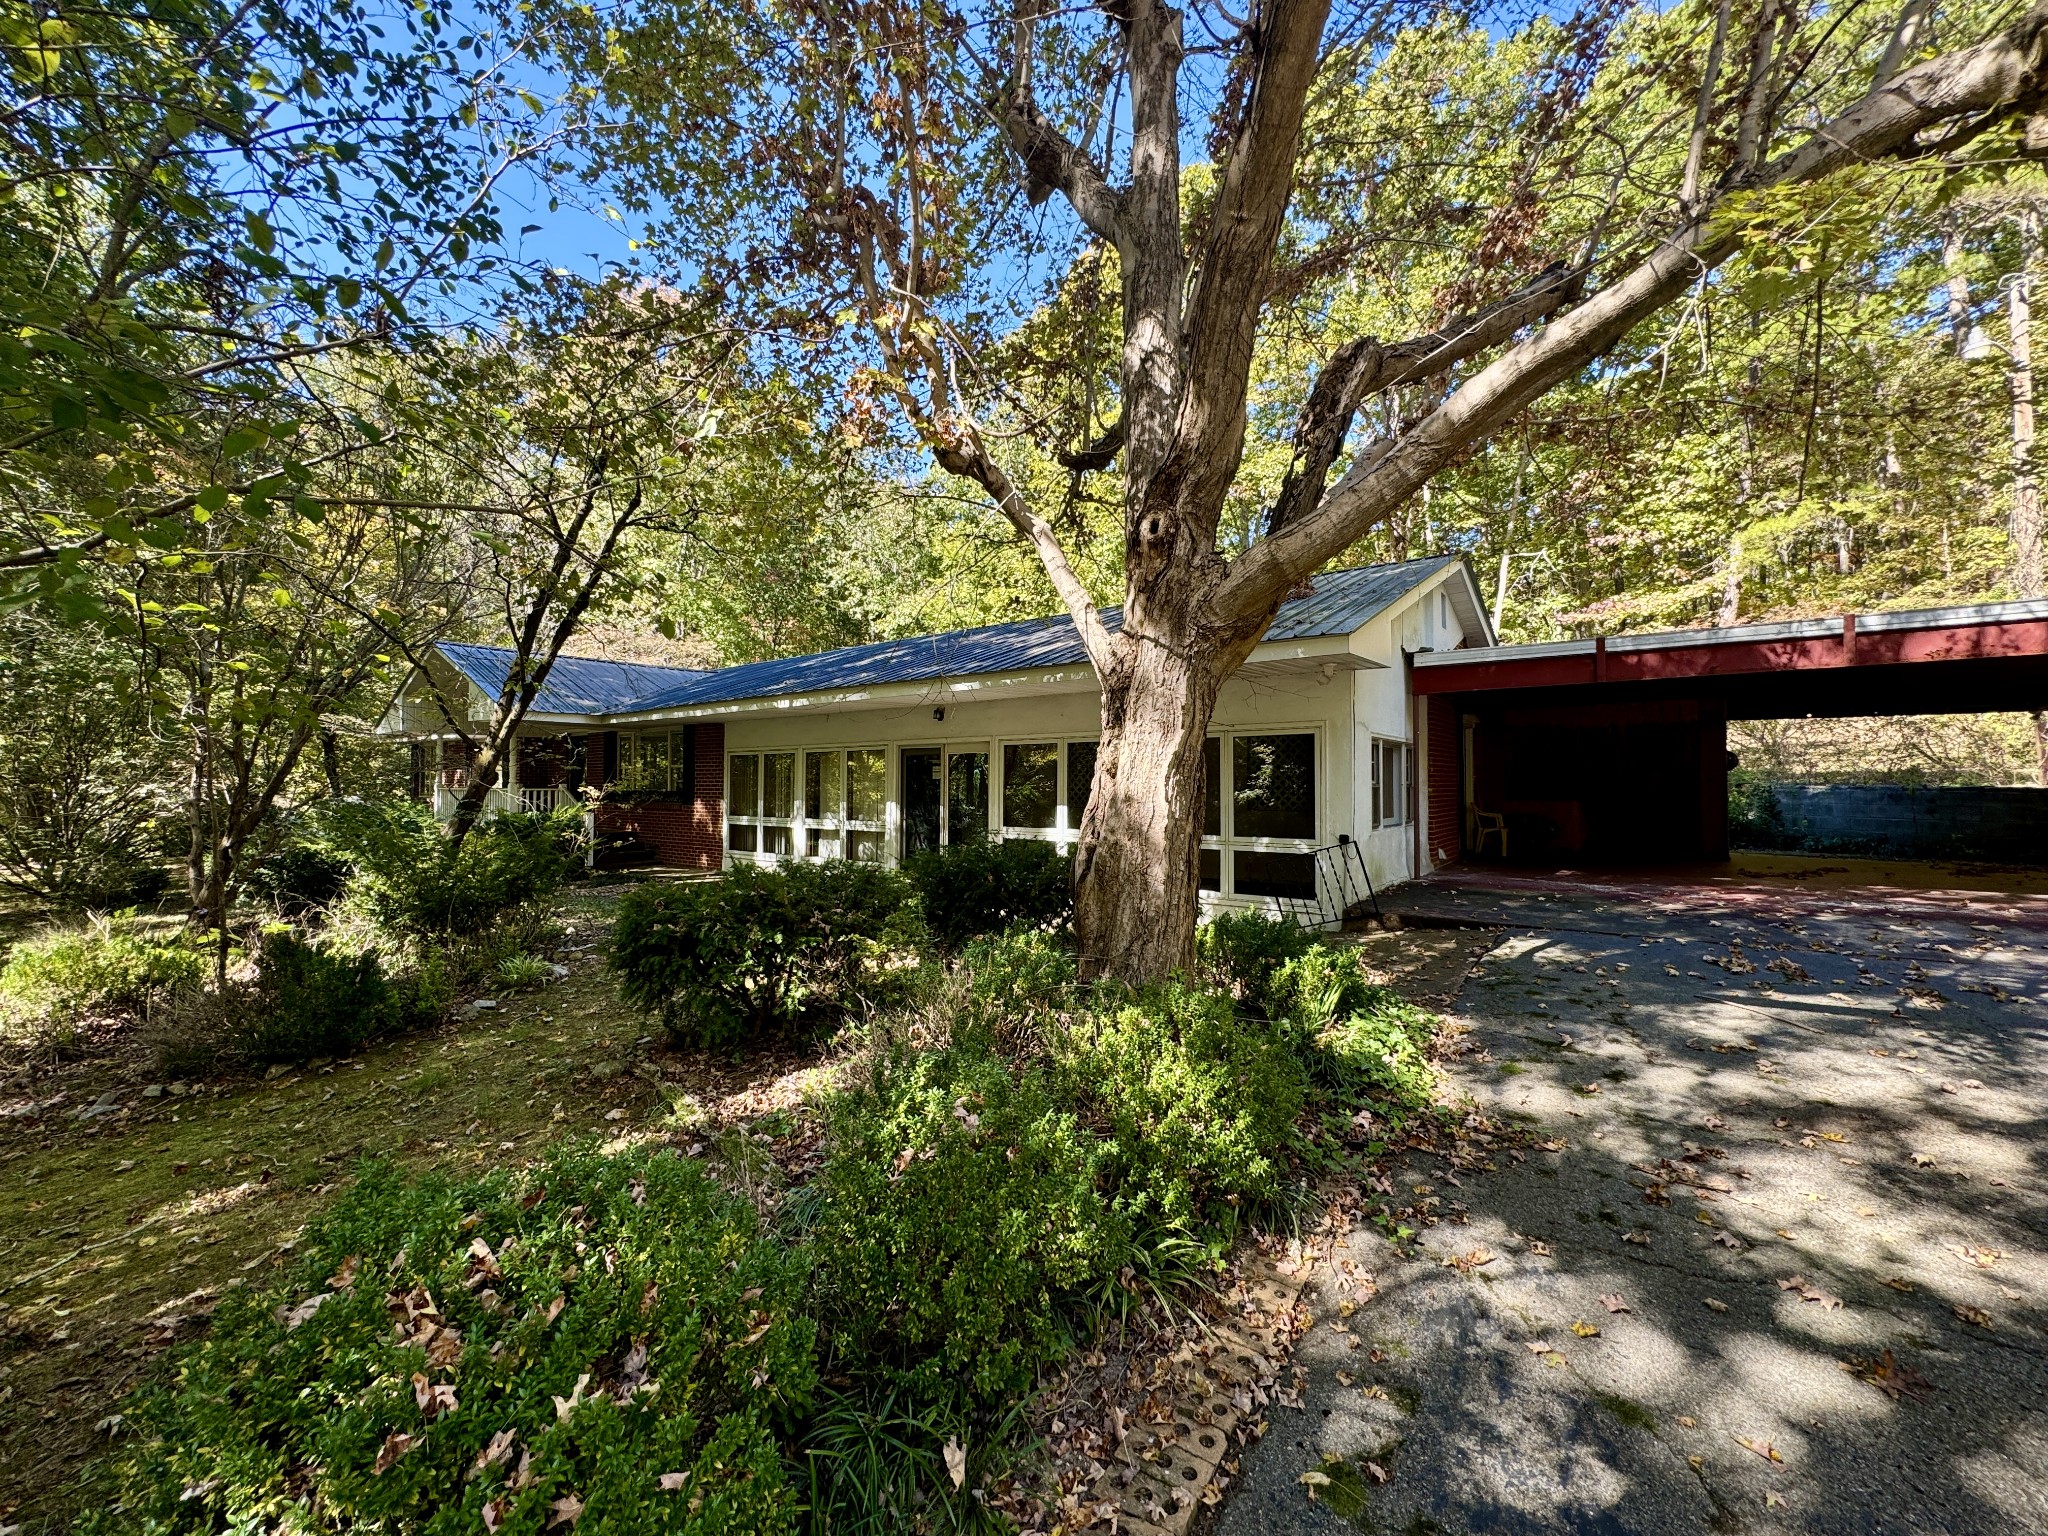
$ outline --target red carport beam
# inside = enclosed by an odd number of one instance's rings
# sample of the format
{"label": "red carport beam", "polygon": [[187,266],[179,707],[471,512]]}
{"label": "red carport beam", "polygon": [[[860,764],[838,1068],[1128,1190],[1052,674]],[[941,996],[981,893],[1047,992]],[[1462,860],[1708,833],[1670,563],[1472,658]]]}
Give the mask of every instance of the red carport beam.
{"label": "red carport beam", "polygon": [[1419,696],[1552,687],[1578,687],[1932,662],[2048,655],[2048,617],[1997,610],[2040,610],[2041,604],[1984,605],[1985,617],[1955,622],[1912,623],[1919,615],[1884,615],[1828,621],[1823,632],[1791,635],[1770,632],[1791,626],[1748,626],[1759,633],[1747,639],[1742,628],[1431,654],[1412,670],[1412,691]]}

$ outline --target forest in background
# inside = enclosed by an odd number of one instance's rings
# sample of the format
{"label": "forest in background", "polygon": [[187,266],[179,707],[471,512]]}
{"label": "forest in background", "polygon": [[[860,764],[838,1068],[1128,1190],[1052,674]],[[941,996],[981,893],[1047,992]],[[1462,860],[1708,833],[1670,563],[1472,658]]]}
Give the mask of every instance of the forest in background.
{"label": "forest in background", "polygon": [[[119,848],[180,857],[195,904],[220,908],[280,810],[318,795],[396,789],[401,766],[366,737],[397,681],[437,639],[514,643],[521,663],[472,745],[501,753],[552,655],[577,651],[708,665],[1049,613],[1060,606],[1035,555],[985,494],[937,471],[848,342],[849,320],[777,285],[806,252],[742,244],[777,206],[762,169],[696,152],[686,207],[661,143],[604,112],[577,11],[268,2],[253,10],[194,2],[163,18],[9,8],[0,241],[0,662],[15,706],[0,723],[1,861],[41,893],[104,900],[134,872],[88,872]],[[2006,138],[1944,159],[1890,162],[1751,197],[1746,248],[1388,515],[1341,563],[1457,552],[1502,596],[1504,637],[1525,640],[2040,595],[2039,501],[2032,489],[2028,294],[2047,183]],[[1228,554],[1251,546],[1284,487],[1307,385],[1338,335],[1404,336],[1494,297],[1543,256],[1651,206],[1644,161],[1608,153],[1625,129],[1678,155],[1707,29],[1783,31],[1786,99],[1847,44],[1825,12],[1723,13],[1695,1],[1667,11],[1525,18],[1510,28],[1450,9],[1405,13],[1353,45],[1372,59],[1313,98],[1274,309],[1252,362],[1247,441],[1218,538]],[[1124,516],[1105,433],[1116,382],[1116,252],[1047,222],[958,312],[1000,372],[985,430],[1009,477],[1048,510],[1097,602],[1121,600]],[[1993,719],[1737,730],[1747,761],[1792,775],[2032,782],[2028,721]],[[617,259],[562,266],[546,229],[571,213],[633,237]],[[730,260],[670,255],[682,218],[732,213]],[[1360,430],[1396,429],[1436,385],[1424,379],[1361,403]],[[1907,55],[1970,36],[1990,14],[1918,12]],[[1192,159],[1182,185],[1191,215],[1214,195],[1215,167]],[[685,117],[715,74],[664,81]]]}

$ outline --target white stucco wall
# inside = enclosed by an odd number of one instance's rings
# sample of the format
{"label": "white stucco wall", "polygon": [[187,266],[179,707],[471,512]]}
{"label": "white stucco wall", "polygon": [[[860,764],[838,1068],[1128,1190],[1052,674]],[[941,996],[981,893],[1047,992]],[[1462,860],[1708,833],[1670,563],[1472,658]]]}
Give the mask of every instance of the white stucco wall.
{"label": "white stucco wall", "polygon": [[[1094,739],[1100,732],[1099,697],[1093,688],[1081,683],[1066,691],[963,703],[936,690],[916,704],[866,708],[762,711],[726,719],[726,754],[882,747],[888,749],[888,816],[884,846],[892,863],[901,847],[901,751],[906,748],[988,749],[990,755],[992,820],[999,819],[1003,744]],[[1325,846],[1355,832],[1352,672],[1335,669],[1327,680],[1318,673],[1232,679],[1220,696],[1214,724],[1219,736],[1246,729],[1312,733],[1316,738],[1315,834],[1303,847]],[[1075,830],[1070,788],[1063,794],[1054,836],[1057,841]],[[1255,898],[1205,892],[1205,906],[1273,905]]]}

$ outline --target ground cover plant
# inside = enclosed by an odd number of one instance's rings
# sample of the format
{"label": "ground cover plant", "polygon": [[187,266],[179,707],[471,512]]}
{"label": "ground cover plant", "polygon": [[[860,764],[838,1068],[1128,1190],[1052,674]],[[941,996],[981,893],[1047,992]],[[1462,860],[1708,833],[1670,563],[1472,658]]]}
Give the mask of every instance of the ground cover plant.
{"label": "ground cover plant", "polygon": [[813,1388],[811,1322],[802,1314],[803,1254],[762,1239],[753,1210],[666,1147],[606,1156],[585,1144],[557,1151],[527,1171],[460,1183],[373,1166],[311,1231],[281,1283],[229,1297],[206,1339],[184,1353],[175,1376],[143,1392],[125,1414],[132,1441],[106,1473],[105,1504],[80,1531],[208,1531],[277,1523],[310,1528],[532,1533],[582,1520],[608,1532],[776,1532],[794,1530],[796,1499],[785,1478],[776,1430],[802,1410]]}
{"label": "ground cover plant", "polygon": [[[408,1109],[450,1097],[437,1147],[461,1152],[458,1168],[498,1161],[488,1125],[525,1116],[524,1151],[502,1174],[416,1181],[378,1164],[243,1294],[227,1285],[209,1333],[155,1373],[124,1415],[95,1531],[214,1528],[241,1517],[301,1520],[307,1530],[433,1530],[567,1525],[562,1499],[609,1529],[688,1519],[689,1503],[648,1480],[663,1471],[715,1490],[703,1457],[755,1473],[707,1530],[993,1531],[1033,1476],[1037,1386],[1094,1340],[1141,1336],[1178,1314],[1159,1305],[1214,1275],[1237,1233],[1283,1217],[1298,1171],[1328,1167],[1308,1144],[1332,1105],[1392,1100],[1387,1084],[1342,1064],[1358,1018],[1387,1019],[1350,954],[1312,946],[1289,963],[1144,989],[1080,980],[1070,947],[1051,931],[1027,928],[923,956],[901,931],[861,942],[862,966],[885,951],[896,971],[848,970],[846,1029],[794,1058],[832,1065],[770,1113],[666,1093],[652,1103],[634,1072],[739,1073],[792,1047],[788,1034],[752,1034],[715,1057],[614,1044],[626,1059],[589,1067],[618,1092],[606,1129],[648,1122],[613,1146],[555,1150],[544,1098],[569,1086],[545,1073],[502,1083],[506,1105],[477,1115],[470,1083],[505,1078],[487,1013],[439,1037],[369,1049],[435,1058],[469,1040],[462,1067],[423,1072]],[[702,1385],[708,1313],[629,1315],[611,1267],[644,1287],[664,1233],[690,1225],[717,1262],[770,1263],[785,1280],[746,1301],[745,1329],[719,1345],[724,1366],[770,1318],[813,1330],[773,1372],[726,1376],[727,1398]],[[357,960],[282,930],[265,937],[289,970],[323,999],[376,990]],[[577,1011],[617,1017],[624,976],[586,949]],[[675,886],[645,886],[602,908],[676,921]],[[346,1062],[309,1068],[300,1104],[351,1085]],[[330,1187],[335,1157],[379,1145],[329,1139],[307,1189]],[[547,1021],[562,982],[499,1005]],[[577,1309],[590,1285],[608,1288],[598,1325]],[[663,1426],[669,1412],[691,1418],[686,1456]],[[679,1374],[662,1350],[688,1334],[693,1363]],[[1359,1037],[1366,1065],[1386,1059],[1387,1039]],[[1266,955],[1284,941],[1249,933],[1240,951]],[[1263,973],[1274,1012],[1246,1003]],[[625,1387],[660,1381],[651,1405]]]}
{"label": "ground cover plant", "polygon": [[91,1014],[102,1012],[145,1014],[198,987],[207,969],[205,958],[176,935],[151,930],[130,914],[114,914],[74,927],[58,928],[15,944],[0,971],[0,1024],[24,1041],[46,1036],[61,1039]]}

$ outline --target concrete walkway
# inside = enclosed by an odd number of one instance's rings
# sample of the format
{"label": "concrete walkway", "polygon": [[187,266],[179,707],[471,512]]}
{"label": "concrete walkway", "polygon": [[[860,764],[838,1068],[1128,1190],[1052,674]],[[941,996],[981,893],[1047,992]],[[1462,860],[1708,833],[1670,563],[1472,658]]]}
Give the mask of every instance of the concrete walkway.
{"label": "concrete walkway", "polygon": [[1403,1199],[1436,1198],[1448,1219],[1426,1228],[1404,1256],[1367,1226],[1339,1242],[1310,1296],[1317,1318],[1298,1355],[1311,1372],[1302,1411],[1278,1408],[1214,1528],[1222,1532],[2048,1532],[2048,936],[2023,916],[1877,908],[1839,893],[1782,907],[1551,893],[1464,893],[1461,913],[1505,925],[1453,1009],[1477,1049],[1455,1070],[1456,1086],[1497,1113],[1527,1117],[1540,1145],[1488,1175],[1419,1163],[1398,1174]]}

